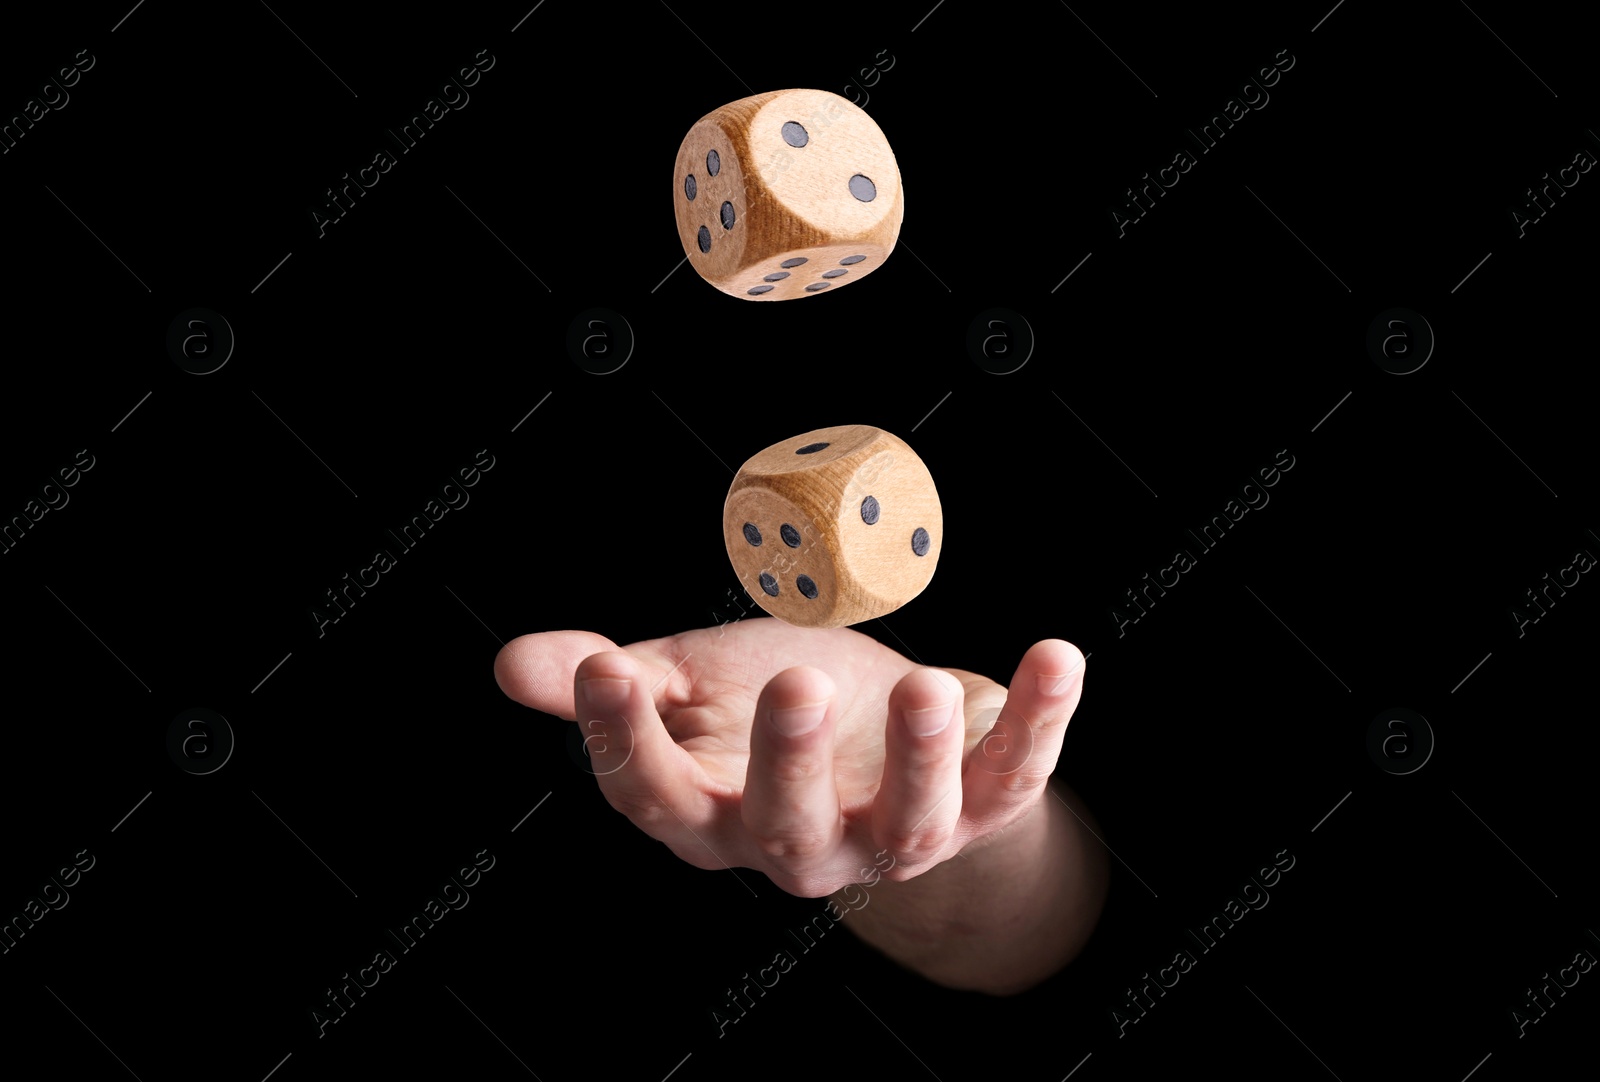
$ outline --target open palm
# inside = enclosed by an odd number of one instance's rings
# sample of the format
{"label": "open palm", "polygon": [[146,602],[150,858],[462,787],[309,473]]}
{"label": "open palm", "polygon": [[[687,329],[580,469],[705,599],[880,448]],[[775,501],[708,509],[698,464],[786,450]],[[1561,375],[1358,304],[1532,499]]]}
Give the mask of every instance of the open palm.
{"label": "open palm", "polygon": [[816,898],[869,878],[893,856],[887,879],[911,879],[1015,821],[1041,798],[1081,691],[1083,656],[1062,640],[1044,640],[1027,651],[1008,688],[960,669],[926,669],[857,631],[797,628],[768,617],[621,646],[597,634],[574,630],[526,635],[511,641],[495,660],[495,678],[508,697],[535,709],[579,723],[599,786],[613,807],[697,868],[758,868],[788,893]]}

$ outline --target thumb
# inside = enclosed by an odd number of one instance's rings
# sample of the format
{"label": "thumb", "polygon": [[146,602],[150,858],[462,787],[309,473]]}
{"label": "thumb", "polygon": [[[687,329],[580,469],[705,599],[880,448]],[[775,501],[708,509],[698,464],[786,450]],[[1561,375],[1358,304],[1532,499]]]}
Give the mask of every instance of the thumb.
{"label": "thumb", "polygon": [[574,674],[580,662],[596,653],[621,650],[620,646],[603,636],[592,632],[569,630],[523,635],[512,640],[496,655],[494,673],[497,684],[505,695],[527,707],[571,721],[576,720],[574,697]]}

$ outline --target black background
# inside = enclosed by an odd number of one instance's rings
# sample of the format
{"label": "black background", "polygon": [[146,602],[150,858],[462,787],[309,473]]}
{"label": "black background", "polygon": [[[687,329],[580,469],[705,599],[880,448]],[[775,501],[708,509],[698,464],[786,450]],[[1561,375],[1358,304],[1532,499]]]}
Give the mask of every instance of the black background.
{"label": "black background", "polygon": [[[1592,654],[1599,589],[1585,576],[1518,637],[1524,592],[1600,546],[1592,476],[1594,173],[1519,237],[1510,210],[1596,141],[1592,52],[1571,26],[1500,2],[1379,7],[1061,5],[630,5],[455,6],[333,12],[307,4],[179,5],[7,15],[0,108],[9,117],[82,48],[95,66],[0,162],[7,212],[2,513],[7,522],[82,448],[95,464],[0,560],[7,629],[3,897],[11,913],[81,849],[95,866],[1,961],[9,1056],[88,1078],[334,1077],[375,1069],[481,1077],[690,1079],[871,1071],[895,1077],[1136,1078],[1172,1069],[1286,1077],[1539,1077],[1591,1049],[1600,975],[1584,978],[1521,1036],[1512,1010],[1595,939]],[[624,643],[726,620],[733,579],[719,531],[731,471],[762,447],[815,427],[877,424],[909,440],[937,478],[947,527],[939,573],[915,602],[862,630],[921,661],[1008,677],[1031,642],[1061,636],[1093,656],[1058,771],[1095,809],[1117,858],[1110,910],[1088,956],[1035,992],[1005,1000],[935,990],[835,932],[721,1035],[711,1014],[822,905],[782,894],[758,873],[692,869],[611,811],[560,723],[503,699],[491,675],[501,643],[529,631],[585,627]],[[771,88],[845,89],[883,50],[895,58],[864,102],[895,148],[908,199],[899,248],[869,280],[798,303],[738,303],[681,266],[666,177],[683,132],[711,108]],[[459,867],[485,849],[496,859],[471,896],[322,1036],[310,1013]],[[1296,863],[1251,916],[1122,1036],[1112,1012],[1261,866],[1286,849]],[[454,111],[320,239],[310,211],[482,49],[496,61]],[[311,615],[440,485],[486,449],[494,462],[469,497],[335,624]],[[1282,450],[1294,468],[1136,624],[1111,611]],[[181,371],[164,346],[175,314],[199,306],[224,315],[238,341],[226,366],[205,377]],[[191,776],[167,757],[168,723],[195,706],[225,715],[238,743],[222,770]],[[1420,372],[1388,375],[1366,351],[1369,322],[1394,306],[1423,314],[1438,342]],[[1366,754],[1368,724],[1395,706],[1427,717],[1437,745],[1421,770],[1394,776]],[[564,345],[573,318],[593,306],[621,314],[638,343],[620,372],[584,373]],[[1021,314],[1037,341],[1021,371],[986,374],[965,348],[973,318],[994,306]],[[1208,155],[1187,136],[1285,49],[1295,65]],[[1199,162],[1119,239],[1123,192],[1183,148]]]}

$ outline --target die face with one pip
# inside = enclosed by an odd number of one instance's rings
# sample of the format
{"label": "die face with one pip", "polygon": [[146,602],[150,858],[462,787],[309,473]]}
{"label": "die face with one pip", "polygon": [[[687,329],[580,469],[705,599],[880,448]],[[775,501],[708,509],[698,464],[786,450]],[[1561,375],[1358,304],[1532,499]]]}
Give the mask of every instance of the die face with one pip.
{"label": "die face with one pip", "polygon": [[723,527],[728,555],[745,590],[769,614],[796,626],[833,628],[856,624],[892,612],[922,593],[934,573],[942,543],[942,510],[932,476],[920,458],[899,438],[874,426],[852,425],[819,429],[768,447],[745,462],[735,477],[725,503]]}
{"label": "die face with one pip", "polygon": [[846,99],[825,91],[799,89],[770,92],[732,102],[705,116],[690,129],[679,149],[674,170],[674,205],[677,228],[689,262],[703,278],[727,294],[748,300],[782,300],[811,296],[850,284],[881,266],[895,246],[903,217],[904,201],[898,167],[886,138],[869,114]]}

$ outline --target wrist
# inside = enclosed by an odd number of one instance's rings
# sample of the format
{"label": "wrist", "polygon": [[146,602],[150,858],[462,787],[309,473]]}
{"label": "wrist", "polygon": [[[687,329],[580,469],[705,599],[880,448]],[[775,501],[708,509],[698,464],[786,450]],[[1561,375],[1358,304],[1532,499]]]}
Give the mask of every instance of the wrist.
{"label": "wrist", "polygon": [[1107,880],[1105,851],[1089,828],[1092,820],[1074,793],[1047,785],[1033,806],[1009,826],[969,843],[958,855],[912,879],[900,882],[882,881],[866,889],[869,898],[845,922],[862,939],[906,967],[935,982],[960,989],[1010,995],[1033,986],[1064,967],[1086,944],[1103,906]]}

